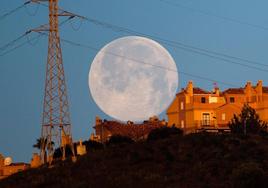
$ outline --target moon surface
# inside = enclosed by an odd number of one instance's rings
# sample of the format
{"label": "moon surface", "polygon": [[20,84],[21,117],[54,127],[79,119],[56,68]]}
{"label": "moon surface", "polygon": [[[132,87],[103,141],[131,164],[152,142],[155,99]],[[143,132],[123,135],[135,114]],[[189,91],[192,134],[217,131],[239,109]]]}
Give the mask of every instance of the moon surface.
{"label": "moon surface", "polygon": [[152,116],[161,114],[170,104],[175,97],[178,86],[178,74],[176,65],[172,57],[167,50],[158,43],[148,38],[136,36],[129,36],[114,40],[102,48],[95,57],[91,65],[89,73],[89,86],[91,94],[95,102],[103,112],[115,119],[122,121],[130,120],[135,122],[145,120]]}

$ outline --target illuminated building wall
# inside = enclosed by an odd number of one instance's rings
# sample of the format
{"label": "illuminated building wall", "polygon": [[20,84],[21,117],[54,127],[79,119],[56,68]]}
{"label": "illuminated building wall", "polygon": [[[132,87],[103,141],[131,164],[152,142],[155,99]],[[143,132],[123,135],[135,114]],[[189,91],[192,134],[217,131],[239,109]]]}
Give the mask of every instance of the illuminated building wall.
{"label": "illuminated building wall", "polygon": [[227,127],[228,122],[232,119],[234,114],[239,114],[244,104],[247,103],[256,110],[262,120],[268,121],[268,87],[263,87],[261,79],[256,86],[252,86],[250,81],[246,83],[245,87],[237,88],[230,88],[222,92],[216,87],[212,92],[206,91],[200,88],[194,86],[192,81],[189,82],[186,88],[181,90],[176,96],[174,100],[167,110],[168,122],[169,127],[173,125],[183,129],[187,133],[195,131],[196,129],[205,128],[222,128]]}

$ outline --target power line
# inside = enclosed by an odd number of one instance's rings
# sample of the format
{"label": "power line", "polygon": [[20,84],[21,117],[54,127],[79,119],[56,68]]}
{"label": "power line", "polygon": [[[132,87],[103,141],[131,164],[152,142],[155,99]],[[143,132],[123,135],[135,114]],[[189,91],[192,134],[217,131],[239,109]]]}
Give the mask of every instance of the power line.
{"label": "power line", "polygon": [[219,19],[235,23],[242,25],[244,25],[255,28],[267,31],[268,29],[268,27],[252,23],[244,21],[243,21],[233,18],[225,16],[221,16],[211,12],[202,10],[200,9],[194,8],[187,6],[181,4],[177,2],[173,2],[168,0],[158,0],[164,3],[168,4],[172,6],[186,9],[190,11],[197,12],[197,13],[209,16],[212,16]]}
{"label": "power line", "polygon": [[0,16],[0,21],[4,19],[12,14],[16,12],[31,2],[32,1],[28,1],[19,6],[15,8],[4,14]]}
{"label": "power line", "polygon": [[215,59],[220,60],[223,62],[234,64],[242,66],[264,72],[268,72],[268,70],[267,69],[259,68],[255,66],[249,65],[235,61],[229,59],[233,59],[242,61],[246,62],[250,64],[268,67],[268,65],[249,60],[221,53],[197,47],[182,43],[183,42],[178,42],[166,39],[153,35],[146,34],[132,30],[122,27],[99,21],[99,20],[94,19],[86,17],[85,19],[88,21],[93,23],[97,25],[103,26],[106,28],[111,29],[117,32],[125,32],[123,33],[138,35],[147,37],[155,39],[162,42],[163,43],[174,48],[178,49],[197,54],[209,57]]}
{"label": "power line", "polygon": [[[131,30],[126,28],[121,27],[110,24],[93,19],[89,18],[85,19],[95,24],[104,26],[108,28],[114,29],[117,26],[116,31],[121,32],[126,32],[130,34],[140,35],[152,38],[154,38],[174,48],[178,49],[197,54],[209,57],[215,59],[220,60],[224,62],[241,66],[256,70],[263,72],[268,72],[268,70],[254,66],[227,59],[228,57],[231,58],[232,56],[227,55],[216,52],[212,52],[208,50],[199,48],[192,46],[187,45],[159,37],[157,36],[149,35]],[[74,17],[71,17],[61,23],[60,25],[62,25]],[[268,65],[261,64],[256,62],[256,64],[266,66]],[[238,58],[234,57],[233,59],[240,59],[242,58]],[[221,54],[224,57],[220,57]],[[252,61],[250,64],[254,64]],[[208,53],[210,52],[211,54]],[[215,62],[218,63],[220,62]]]}
{"label": "power line", "polygon": [[238,87],[238,86],[233,84],[217,80],[216,80],[209,78],[193,74],[181,71],[178,71],[170,68],[157,65],[152,64],[141,60],[136,59],[121,55],[112,52],[104,51],[100,51],[102,50],[88,45],[87,45],[75,42],[61,38],[62,41],[71,45],[86,48],[92,50],[96,52],[104,53],[110,55],[118,57],[124,59],[134,62],[139,63],[146,65],[150,65],[150,66],[169,71],[174,72],[188,76],[193,77],[204,80],[212,82],[216,82],[221,84],[226,85],[233,87]]}
{"label": "power line", "polygon": [[28,39],[28,40],[21,43],[6,51],[0,54],[1,57],[10,53],[16,50],[17,49],[22,47],[34,40],[38,38],[43,35],[45,34],[41,34],[40,32],[40,34],[30,39]]}
{"label": "power line", "polygon": [[[235,60],[241,61],[245,62],[249,64],[263,66],[268,67],[268,65],[263,63],[261,63],[254,61],[241,58],[213,51],[197,47],[179,42],[174,41],[166,39],[153,35],[146,34],[124,28],[115,26],[110,24],[107,24],[103,22],[96,21],[96,20],[87,18],[89,22],[95,23],[93,24],[104,26],[109,29],[112,29],[117,32],[124,32],[130,34],[138,35],[147,37],[155,39],[167,45],[181,50],[186,51],[205,56],[223,61],[229,63],[239,65],[261,71],[265,71],[262,69],[257,67],[234,61]],[[232,60],[227,60],[229,59],[234,59]],[[222,56],[223,57],[218,57],[218,56]]]}
{"label": "power line", "polygon": [[[182,50],[201,55],[220,60],[224,62],[238,65],[264,72],[267,72],[268,70],[263,69],[255,66],[256,65],[261,66],[268,67],[268,65],[266,64],[255,61],[250,60],[243,58],[237,57],[223,53],[218,52],[198,47],[180,42],[167,39],[158,36],[146,34],[123,27],[112,24],[106,22],[100,21],[96,19],[73,14],[74,15],[78,17],[88,21],[96,25],[101,26],[105,28],[110,29],[116,32],[121,32],[133,35],[136,35],[143,36],[155,39],[164,43],[169,46]],[[41,5],[46,7],[48,6],[44,4],[39,2],[40,4]],[[62,11],[67,13],[69,12],[62,9],[59,9]],[[236,61],[242,61],[246,63],[248,63],[246,64],[238,62]],[[246,65],[248,64],[252,64],[253,65]],[[222,56],[223,57],[218,57],[218,56]],[[229,60],[229,59],[233,59],[234,60]]]}
{"label": "power line", "polygon": [[[35,16],[37,13],[39,9],[39,4],[38,4],[35,10],[33,11],[35,12],[30,12],[27,7],[27,6],[24,7],[26,11],[26,13],[30,16]],[[32,1],[33,0],[31,0],[31,1]]]}
{"label": "power line", "polygon": [[0,47],[0,51],[4,51],[5,50],[9,47],[13,45],[17,42],[23,38],[30,33],[27,32],[23,34],[15,39]]}
{"label": "power line", "polygon": [[[247,65],[229,60],[224,58],[218,57],[202,52],[196,51],[199,50],[203,50],[206,52],[211,52],[211,51],[204,49],[199,48],[181,43],[161,38],[161,37],[150,35],[139,32],[126,28],[107,23],[94,19],[77,15],[73,15],[84,19],[90,22],[113,30],[117,32],[122,32],[126,33],[131,34],[146,36],[151,38],[155,38],[163,42],[168,45],[176,48],[185,50],[189,52],[198,53],[196,54],[204,55],[209,57],[214,58],[227,62],[231,63],[236,64],[261,71],[268,71],[268,70],[261,69],[253,66]],[[199,76],[184,72],[178,72],[181,74],[213,82],[217,82],[222,84],[231,86],[235,86],[235,85],[228,83],[211,79],[205,77]],[[76,43],[64,39],[61,41],[71,44],[82,47],[86,47],[90,49],[95,51],[99,51],[100,49]],[[16,46],[10,50],[4,53],[0,54],[0,56],[2,56],[15,50],[28,43],[26,42],[23,43]],[[21,36],[11,42],[11,44],[8,44],[2,47],[1,48],[1,49],[12,44],[12,45],[23,37],[24,36]],[[216,52],[212,52],[217,54],[218,55],[226,55],[226,57],[231,57],[243,60],[243,59]],[[30,39],[33,40],[41,36],[37,36],[37,37]],[[119,57],[121,55],[112,54]],[[169,68],[161,67],[167,70]],[[143,64],[147,64],[149,63],[143,62]],[[266,67],[268,65],[262,64]],[[45,5],[41,3],[40,3],[38,4]],[[140,62],[136,60],[135,60],[133,61]],[[69,12],[65,11],[63,11],[67,13]],[[182,45],[183,46],[178,46],[178,45]],[[112,55],[111,52],[110,55]],[[160,68],[159,65],[158,68]],[[126,58],[128,57],[123,57]],[[245,60],[248,61],[250,60]],[[171,71],[173,70],[168,70]]]}
{"label": "power line", "polygon": [[[40,32],[38,36],[34,37],[31,39],[27,38],[27,41],[26,41],[15,46],[14,45],[27,36],[33,31],[35,30],[30,30],[26,32],[20,36],[4,45],[0,47],[0,52],[2,51],[4,52],[0,53],[0,56],[3,56],[10,53],[23,46],[27,44],[28,43],[32,45],[34,45],[30,42],[37,38],[40,37]],[[74,17],[70,17],[68,18],[60,23],[59,22],[59,27],[63,26],[66,23]],[[42,26],[41,27],[42,29],[46,28],[46,25]],[[13,46],[14,46],[14,47],[8,50],[7,49],[11,47]]]}
{"label": "power line", "polygon": [[[150,35],[136,31],[123,27],[111,24],[94,19],[93,18],[85,17],[73,14],[74,15],[80,18],[82,18],[96,25],[111,29],[116,32],[124,32],[124,33],[137,35],[144,36],[156,39],[174,48],[201,55],[211,58],[223,61],[224,62],[238,65],[264,72],[267,72],[268,70],[257,67],[255,65],[263,66],[268,67],[268,65],[266,64],[250,60],[243,58],[237,57],[230,55],[202,48],[197,47],[180,42],[169,40],[158,36]],[[26,2],[22,5],[20,7],[25,5],[31,2],[37,3],[40,5],[47,7],[47,5],[40,2],[31,0]],[[237,61],[238,61],[242,61],[246,63],[254,65],[255,66],[248,65]],[[68,13],[69,12],[61,9],[60,10],[66,13]],[[234,61],[228,59],[231,59],[238,60]],[[166,1],[161,0],[165,3]],[[218,56],[222,56],[223,57],[218,57]]]}
{"label": "power line", "polygon": [[[231,60],[226,59],[226,58],[247,62],[245,63],[256,65],[268,67],[268,65],[263,63],[255,62],[257,61],[248,60],[243,58],[237,57],[222,53],[209,50],[197,47],[179,42],[166,39],[163,38],[158,36],[146,34],[123,27],[111,24],[87,17],[82,17],[86,20],[96,25],[111,29],[116,32],[124,32],[124,33],[137,35],[144,36],[155,39],[161,41],[167,45],[171,46],[171,47],[190,52],[205,56],[223,61],[224,62],[225,62],[242,66],[264,72],[267,72],[268,70],[249,65],[248,65]],[[223,56],[221,57],[216,57],[218,56]]]}
{"label": "power line", "polygon": [[[124,56],[111,52],[105,52],[101,51],[103,53],[122,58],[129,60],[133,62],[140,63],[169,71],[176,72],[180,74],[204,80],[211,82],[216,82],[220,84],[227,85],[225,86],[238,87],[236,85],[229,83],[201,76],[185,72],[181,71],[174,70],[169,68],[151,64],[147,62]],[[32,41],[40,37],[41,36],[47,36],[49,35],[47,33],[39,32],[36,33],[40,34],[26,41],[15,46],[9,50],[4,52],[0,54],[0,56],[2,56],[6,55],[27,44],[31,41]],[[65,39],[61,38],[61,41],[71,45],[89,49],[96,52],[100,52],[100,50],[101,49],[97,48],[87,45],[75,42]],[[31,32],[28,32],[26,33],[4,46],[11,46],[13,45],[21,39],[29,34]]]}
{"label": "power line", "polygon": [[74,22],[70,22],[70,24],[71,26],[74,31],[78,31],[81,27],[83,22],[83,19],[80,18],[80,22],[79,22],[78,26],[76,26],[72,23]]}
{"label": "power line", "polygon": [[[238,87],[238,86],[233,84],[222,81],[217,80],[201,76],[185,72],[181,71],[178,71],[170,68],[152,64],[144,61],[132,58],[111,52],[105,51],[101,51],[101,49],[87,45],[79,43],[62,38],[61,37],[61,41],[70,45],[88,49],[93,51],[102,53],[110,55],[124,59],[134,62],[142,64],[147,65],[161,69],[169,71],[174,72],[188,76],[211,82],[216,82],[223,85],[234,87]],[[44,35],[48,36],[47,34]],[[39,33],[41,33],[40,31]]]}

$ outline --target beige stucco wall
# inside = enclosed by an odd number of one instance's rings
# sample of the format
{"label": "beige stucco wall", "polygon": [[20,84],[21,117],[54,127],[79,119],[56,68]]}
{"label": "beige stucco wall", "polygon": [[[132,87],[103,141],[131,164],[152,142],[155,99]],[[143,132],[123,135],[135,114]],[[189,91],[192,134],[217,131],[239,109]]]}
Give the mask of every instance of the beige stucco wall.
{"label": "beige stucco wall", "polygon": [[[200,128],[200,122],[203,116],[201,115],[204,113],[209,113],[211,122],[212,122],[217,126],[221,126],[226,127],[229,121],[233,118],[234,114],[240,114],[242,108],[245,103],[249,103],[250,106],[255,109],[258,114],[259,114],[261,119],[268,122],[268,93],[262,93],[262,83],[263,82],[259,81],[256,87],[251,86],[250,82],[247,83],[244,89],[239,88],[234,91],[237,93],[232,93],[228,92],[220,94],[218,89],[217,92],[206,93],[208,92],[200,92],[200,88],[198,94],[193,93],[193,83],[190,81],[186,89],[179,93],[177,95],[175,99],[167,110],[168,121],[168,125],[175,125],[186,130],[189,129]],[[201,103],[201,98],[206,97],[206,103]],[[234,97],[235,99],[234,103],[229,102],[231,97]],[[183,102],[184,109],[181,109],[181,102]],[[222,119],[224,115],[225,119]]]}

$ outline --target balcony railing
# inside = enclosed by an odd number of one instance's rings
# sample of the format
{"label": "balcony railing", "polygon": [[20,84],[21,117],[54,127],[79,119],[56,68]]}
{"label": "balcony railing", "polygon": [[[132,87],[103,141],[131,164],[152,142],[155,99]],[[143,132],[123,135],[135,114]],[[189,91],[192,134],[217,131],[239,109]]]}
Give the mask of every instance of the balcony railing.
{"label": "balcony railing", "polygon": [[196,128],[197,127],[201,128],[204,127],[216,127],[216,121],[214,120],[198,120],[200,121],[195,121]]}

